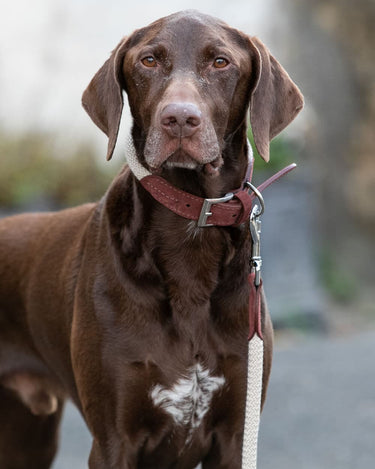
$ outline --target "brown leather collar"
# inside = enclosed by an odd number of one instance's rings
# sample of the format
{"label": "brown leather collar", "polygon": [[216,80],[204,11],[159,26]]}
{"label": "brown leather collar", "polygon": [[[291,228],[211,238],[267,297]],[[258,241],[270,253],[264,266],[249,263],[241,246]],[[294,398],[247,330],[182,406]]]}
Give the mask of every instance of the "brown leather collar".
{"label": "brown leather collar", "polygon": [[[140,184],[151,194],[153,198],[170,210],[184,218],[197,221],[199,227],[216,226],[237,226],[249,219],[252,207],[252,202],[256,197],[255,193],[247,185],[247,180],[243,188],[218,199],[206,199],[193,195],[175,187],[160,176],[150,175],[140,179]],[[257,188],[260,192],[284,175],[293,170],[297,165],[291,164],[268,179]]]}

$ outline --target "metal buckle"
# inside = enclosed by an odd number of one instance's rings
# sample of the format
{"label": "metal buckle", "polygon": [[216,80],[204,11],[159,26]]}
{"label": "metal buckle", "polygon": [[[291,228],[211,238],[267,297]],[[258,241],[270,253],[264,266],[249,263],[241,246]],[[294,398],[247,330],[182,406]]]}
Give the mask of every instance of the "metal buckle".
{"label": "metal buckle", "polygon": [[212,215],[211,208],[211,206],[215,204],[224,203],[232,199],[233,199],[234,195],[233,193],[229,193],[224,196],[225,197],[219,198],[205,199],[203,203],[199,218],[197,223],[198,227],[206,227],[213,226],[215,225],[207,223],[207,218]]}

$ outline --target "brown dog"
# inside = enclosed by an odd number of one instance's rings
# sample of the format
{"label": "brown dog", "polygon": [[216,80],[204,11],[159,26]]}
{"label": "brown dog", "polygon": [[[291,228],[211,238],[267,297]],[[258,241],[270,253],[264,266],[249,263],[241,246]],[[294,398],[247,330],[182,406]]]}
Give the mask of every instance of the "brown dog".
{"label": "brown dog", "polygon": [[[58,212],[21,215],[2,219],[0,225],[0,469],[49,468],[56,449],[56,436],[64,399],[71,398],[80,410],[94,438],[88,466],[92,469],[179,468],[240,468],[246,385],[249,287],[247,281],[250,244],[248,225],[201,228],[156,202],[126,167],[116,178],[100,202]],[[183,12],[163,18],[123,39],[93,79],[83,96],[83,105],[92,119],[109,136],[108,159],[115,148],[122,109],[122,89],[127,93],[134,121],[132,135],[140,165],[185,191],[204,197],[219,197],[240,186],[247,169],[246,116],[249,106],[255,142],[260,154],[268,160],[269,141],[294,118],[302,106],[302,95],[284,70],[257,38],[251,38],[215,19],[195,12]],[[262,308],[265,346],[263,400],[269,376],[272,350],[272,328],[264,303]]]}

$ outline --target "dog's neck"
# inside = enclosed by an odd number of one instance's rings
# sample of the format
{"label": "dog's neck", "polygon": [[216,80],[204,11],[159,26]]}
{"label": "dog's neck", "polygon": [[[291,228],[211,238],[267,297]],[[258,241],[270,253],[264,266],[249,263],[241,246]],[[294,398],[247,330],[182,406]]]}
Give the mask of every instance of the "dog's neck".
{"label": "dog's neck", "polygon": [[[154,302],[156,308],[162,303],[169,306],[162,309],[181,319],[190,317],[193,311],[197,312],[196,332],[206,324],[211,311],[212,297],[219,295],[224,285],[239,272],[246,272],[250,245],[248,230],[243,227],[217,228],[218,227],[198,228],[195,222],[180,217],[157,202],[141,185],[135,176],[126,167],[115,180],[106,196],[106,208],[111,236],[121,264],[121,272],[134,284],[134,296],[137,302]],[[175,169],[164,175],[172,183],[184,190],[203,197],[220,195],[220,192],[239,187],[246,170],[246,164],[233,163],[224,169],[225,179],[221,176],[213,179],[201,174]],[[190,329],[191,318],[185,322]],[[232,302],[240,301],[233,297]]]}

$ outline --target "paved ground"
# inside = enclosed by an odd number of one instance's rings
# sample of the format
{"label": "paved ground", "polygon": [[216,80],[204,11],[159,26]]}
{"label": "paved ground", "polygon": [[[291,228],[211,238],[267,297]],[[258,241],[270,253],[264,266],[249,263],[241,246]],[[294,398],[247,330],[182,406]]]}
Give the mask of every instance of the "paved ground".
{"label": "paved ground", "polygon": [[375,378],[374,370],[375,331],[346,338],[326,341],[322,339],[276,351],[269,396],[263,417],[260,438],[259,469],[365,469],[374,467],[375,457]]}
{"label": "paved ground", "polygon": [[[261,424],[258,469],[366,469],[374,467],[375,455],[375,375],[374,371],[375,343],[375,330],[339,338],[317,337],[306,337],[290,342],[279,341],[274,358],[274,364],[267,402]],[[53,469],[86,469],[90,444],[90,438],[78,414],[72,406],[68,406],[63,425],[61,450]]]}

